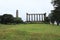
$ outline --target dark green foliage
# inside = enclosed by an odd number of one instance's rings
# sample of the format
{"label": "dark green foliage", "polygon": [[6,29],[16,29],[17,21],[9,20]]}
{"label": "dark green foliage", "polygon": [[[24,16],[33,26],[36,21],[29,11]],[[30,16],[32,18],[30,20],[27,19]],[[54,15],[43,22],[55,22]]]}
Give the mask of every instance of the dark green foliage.
{"label": "dark green foliage", "polygon": [[12,24],[13,23],[14,24],[23,23],[22,19],[20,18],[15,18],[10,14],[5,14],[1,16],[0,17],[0,23],[5,24]]}
{"label": "dark green foliage", "polygon": [[52,3],[55,9],[55,10],[52,11],[52,15],[53,15],[51,19],[53,20],[54,18],[54,21],[57,21],[57,25],[59,25],[60,21],[60,0],[53,0]]}
{"label": "dark green foliage", "polygon": [[45,18],[45,23],[49,23],[49,21],[50,21],[48,17]]}
{"label": "dark green foliage", "polygon": [[23,23],[23,20],[20,18],[14,18],[13,24],[14,23],[18,24],[19,23]]}
{"label": "dark green foliage", "polygon": [[54,18],[52,13],[51,12],[48,16],[49,21],[53,24],[54,24],[55,18]]}
{"label": "dark green foliage", "polygon": [[10,14],[4,14],[1,19],[1,23],[3,24],[7,24],[12,23],[13,19],[13,16]]}
{"label": "dark green foliage", "polygon": [[1,24],[1,20],[2,16],[0,16],[0,22]]}

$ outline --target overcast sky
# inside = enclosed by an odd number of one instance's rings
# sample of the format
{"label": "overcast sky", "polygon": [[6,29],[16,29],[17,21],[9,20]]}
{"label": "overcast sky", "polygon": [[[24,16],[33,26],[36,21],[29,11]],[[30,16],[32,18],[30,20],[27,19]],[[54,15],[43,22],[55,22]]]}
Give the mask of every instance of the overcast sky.
{"label": "overcast sky", "polygon": [[46,11],[47,15],[51,12],[52,9],[53,11],[53,7],[51,3],[51,0],[0,0],[0,15],[7,14],[12,14],[14,17],[16,13],[17,8],[19,11],[19,17],[21,17],[24,21],[26,18],[26,13],[45,13]]}

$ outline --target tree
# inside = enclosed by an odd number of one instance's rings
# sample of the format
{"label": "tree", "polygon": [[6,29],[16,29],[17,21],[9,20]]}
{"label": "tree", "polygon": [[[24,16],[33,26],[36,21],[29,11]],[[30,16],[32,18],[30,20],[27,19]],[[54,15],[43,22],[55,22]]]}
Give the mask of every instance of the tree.
{"label": "tree", "polygon": [[1,22],[2,16],[0,14],[0,24]]}
{"label": "tree", "polygon": [[50,21],[48,17],[45,18],[45,23],[47,23],[48,25],[49,21]]}
{"label": "tree", "polygon": [[5,24],[12,23],[14,17],[10,14],[5,14],[2,16],[1,23]]}
{"label": "tree", "polygon": [[53,18],[52,19],[54,18],[56,20],[57,24],[58,25],[59,25],[60,19],[60,0],[53,0],[52,3],[55,9],[55,10],[52,11]]}
{"label": "tree", "polygon": [[54,18],[52,13],[51,12],[48,16],[49,21],[53,24],[54,24],[55,18]]}
{"label": "tree", "polygon": [[23,23],[23,20],[20,18],[14,18],[13,24],[14,23],[18,24],[19,23]]}
{"label": "tree", "polygon": [[5,24],[12,24],[13,23],[14,24],[23,23],[23,20],[20,18],[13,17],[11,14],[5,14],[1,16],[0,17],[0,23]]}

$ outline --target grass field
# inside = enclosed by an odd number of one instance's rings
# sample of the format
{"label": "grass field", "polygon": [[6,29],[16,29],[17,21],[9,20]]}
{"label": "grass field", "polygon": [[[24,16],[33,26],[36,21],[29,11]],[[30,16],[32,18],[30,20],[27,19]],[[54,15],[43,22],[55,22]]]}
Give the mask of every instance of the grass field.
{"label": "grass field", "polygon": [[0,24],[0,40],[60,40],[60,26],[53,25],[47,24],[24,24],[12,25],[6,25]]}

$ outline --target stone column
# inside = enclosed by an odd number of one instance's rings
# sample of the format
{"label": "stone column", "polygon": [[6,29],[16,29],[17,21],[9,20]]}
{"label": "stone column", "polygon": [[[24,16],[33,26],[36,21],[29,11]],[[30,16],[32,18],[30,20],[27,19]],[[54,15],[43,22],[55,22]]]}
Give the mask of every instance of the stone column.
{"label": "stone column", "polygon": [[35,13],[34,15],[34,22],[35,20]]}
{"label": "stone column", "polygon": [[30,13],[29,15],[29,22],[30,20]]}
{"label": "stone column", "polygon": [[33,21],[33,14],[31,14],[31,21]]}
{"label": "stone column", "polygon": [[32,13],[31,15],[31,22],[32,20]]}
{"label": "stone column", "polygon": [[38,21],[38,13],[37,15],[37,23]]}
{"label": "stone column", "polygon": [[28,23],[28,13],[26,13],[26,20]]}
{"label": "stone column", "polygon": [[46,12],[44,15],[44,22],[46,17]]}
{"label": "stone column", "polygon": [[43,13],[42,15],[42,22],[43,20]]}
{"label": "stone column", "polygon": [[39,22],[40,20],[40,13],[39,15]]}

